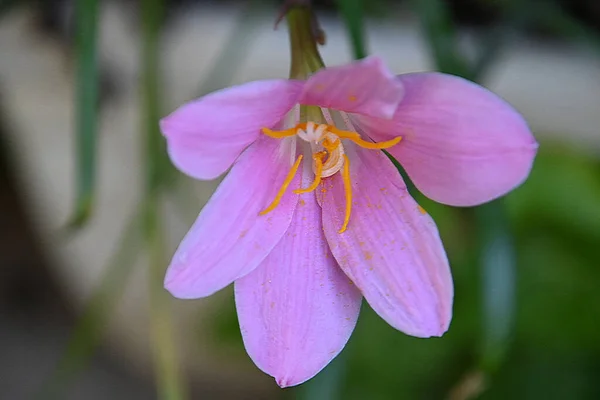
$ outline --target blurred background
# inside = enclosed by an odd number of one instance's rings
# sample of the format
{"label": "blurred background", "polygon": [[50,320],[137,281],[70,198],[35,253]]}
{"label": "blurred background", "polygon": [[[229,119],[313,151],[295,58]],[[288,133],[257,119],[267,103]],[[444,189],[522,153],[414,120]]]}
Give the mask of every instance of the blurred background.
{"label": "blurred background", "polygon": [[172,252],[219,182],[194,182],[175,172],[169,164],[157,126],[158,119],[186,101],[222,87],[257,79],[286,77],[290,66],[286,22],[272,30],[282,3],[274,1],[142,0],[0,0],[0,383],[0,399],[432,399],[600,399],[600,3],[596,0],[346,0],[313,2],[328,43],[320,49],[327,66],[377,53],[396,73],[439,70],[473,79],[507,99],[525,116],[541,146],[529,180],[505,198],[474,209],[457,209],[434,204],[414,193],[437,222],[453,268],[456,292],[453,323],[445,337],[425,340],[408,337],[385,324],[364,304],[356,330],[342,354],[314,379],[297,388],[283,390],[253,365],[243,348],[230,287],[207,299],[188,301],[173,300],[162,290],[162,278]]}

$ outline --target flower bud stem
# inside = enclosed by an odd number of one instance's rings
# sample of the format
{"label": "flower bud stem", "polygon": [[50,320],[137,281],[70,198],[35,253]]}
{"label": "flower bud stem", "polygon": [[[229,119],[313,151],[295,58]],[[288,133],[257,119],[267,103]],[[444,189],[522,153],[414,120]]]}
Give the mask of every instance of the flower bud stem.
{"label": "flower bud stem", "polygon": [[324,67],[323,61],[317,47],[317,43],[323,39],[314,29],[316,25],[314,19],[314,15],[309,7],[304,6],[290,7],[286,15],[290,39],[291,57],[290,78],[295,79],[306,79],[315,72]]}

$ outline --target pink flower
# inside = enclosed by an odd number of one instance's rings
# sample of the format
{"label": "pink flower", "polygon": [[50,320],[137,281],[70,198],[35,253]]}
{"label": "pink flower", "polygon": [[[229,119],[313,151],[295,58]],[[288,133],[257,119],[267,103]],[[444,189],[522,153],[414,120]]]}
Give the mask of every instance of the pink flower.
{"label": "pink flower", "polygon": [[522,117],[505,102],[483,88],[460,78],[438,73],[419,73],[394,77],[378,58],[373,57],[347,65],[320,70],[306,81],[284,80],[257,81],[218,91],[183,106],[160,122],[172,161],[183,172],[198,179],[213,179],[232,168],[180,245],[168,269],[164,285],[176,298],[205,298],[235,281],[235,296],[240,325],[246,349],[258,367],[275,378],[281,387],[296,385],[314,376],[342,350],[355,326],[363,295],[373,309],[394,328],[417,337],[441,336],[448,328],[452,314],[453,286],[447,258],[435,224],[428,214],[411,198],[397,170],[380,149],[385,147],[401,163],[421,192],[438,202],[458,206],[470,206],[487,202],[510,191],[527,177],[538,146]]}

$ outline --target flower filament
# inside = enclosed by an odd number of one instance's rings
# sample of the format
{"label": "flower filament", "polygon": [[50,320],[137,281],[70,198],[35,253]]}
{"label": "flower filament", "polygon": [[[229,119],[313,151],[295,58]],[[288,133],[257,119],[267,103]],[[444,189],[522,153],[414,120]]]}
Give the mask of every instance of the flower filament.
{"label": "flower filament", "polygon": [[264,215],[275,209],[281,200],[287,189],[289,185],[293,179],[298,169],[303,158],[303,155],[300,155],[292,167],[285,179],[281,187],[272,203],[264,210],[259,213],[259,215]]}
{"label": "flower filament", "polygon": [[[350,176],[350,161],[344,150],[342,139],[348,140],[363,148],[376,150],[389,148],[397,144],[403,138],[397,137],[391,140],[377,143],[366,141],[356,132],[341,130],[331,124],[318,124],[311,121],[305,123],[299,123],[293,128],[277,131],[266,128],[261,129],[263,133],[271,138],[280,139],[296,137],[310,144],[312,153],[314,178],[313,182],[306,188],[300,188],[293,191],[297,194],[301,194],[313,192],[318,188],[323,179],[331,176],[340,171],[344,185],[345,198],[346,204],[343,224],[338,232],[343,233],[347,228],[349,222],[352,206],[352,190]],[[259,214],[263,215],[268,213],[277,207],[299,168],[303,157],[302,153],[297,158],[272,203]]]}

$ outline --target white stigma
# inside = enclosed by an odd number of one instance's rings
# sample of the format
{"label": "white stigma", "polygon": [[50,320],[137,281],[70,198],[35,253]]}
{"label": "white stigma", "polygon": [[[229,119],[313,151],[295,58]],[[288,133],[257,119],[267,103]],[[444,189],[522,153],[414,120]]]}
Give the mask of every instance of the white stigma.
{"label": "white stigma", "polygon": [[328,128],[327,124],[316,124],[312,121],[307,123],[306,130],[298,129],[297,134],[301,139],[307,142],[311,142],[317,145],[321,141],[325,134]]}

